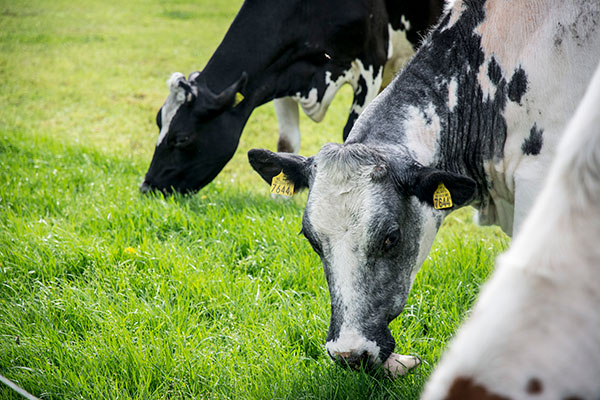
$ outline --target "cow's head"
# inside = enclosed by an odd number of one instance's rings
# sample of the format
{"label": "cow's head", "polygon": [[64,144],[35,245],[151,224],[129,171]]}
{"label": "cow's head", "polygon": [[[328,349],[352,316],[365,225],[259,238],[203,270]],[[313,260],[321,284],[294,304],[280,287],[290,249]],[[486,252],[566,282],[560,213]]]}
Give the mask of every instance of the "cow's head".
{"label": "cow's head", "polygon": [[182,74],[178,73],[173,74],[168,82],[170,92],[168,98],[158,112],[156,120],[160,132],[152,161],[140,189],[143,192],[157,189],[167,194],[174,190],[182,193],[193,192],[208,184],[222,169],[231,158],[236,150],[239,138],[224,133],[240,131],[239,124],[245,122],[246,117],[238,116],[238,104],[244,96],[240,93],[244,88],[247,78],[245,73],[235,82],[219,93],[213,93],[205,84],[199,72],[195,72],[186,80]]}
{"label": "cow's head", "polygon": [[433,203],[434,192],[442,182],[450,192],[454,206],[464,205],[474,196],[475,182],[469,178],[453,173],[422,166],[401,153],[354,143],[342,145],[328,144],[314,157],[308,158],[256,149],[249,152],[249,160],[254,169],[268,182],[282,171],[295,183],[296,188],[309,187],[309,194],[302,224],[302,231],[322,261],[331,296],[331,318],[326,347],[330,357],[354,366],[364,363],[377,364],[385,361],[393,351],[395,342],[387,325],[403,311],[415,274],[427,256],[438,228],[447,210],[435,209]]}

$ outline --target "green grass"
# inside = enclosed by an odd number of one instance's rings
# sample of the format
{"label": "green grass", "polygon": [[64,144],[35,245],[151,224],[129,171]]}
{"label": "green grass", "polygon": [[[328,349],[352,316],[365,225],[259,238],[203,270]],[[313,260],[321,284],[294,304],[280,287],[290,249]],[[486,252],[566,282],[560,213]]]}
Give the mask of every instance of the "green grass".
{"label": "green grass", "polygon": [[[247,164],[245,152],[252,147],[275,148],[277,126],[272,104],[257,108],[248,124],[236,155],[217,180],[196,196],[163,198],[139,195],[137,188],[151,158],[157,133],[153,117],[167,95],[165,81],[173,71],[189,72],[202,68],[222,38],[242,1],[178,1],[138,0],[125,2],[94,0],[0,0],[0,372],[42,399],[343,399],[416,398],[447,342],[470,308],[498,253],[510,242],[497,228],[479,228],[470,223],[470,210],[457,211],[447,219],[416,281],[404,313],[391,325],[399,353],[420,355],[425,363],[406,377],[391,381],[383,375],[343,370],[330,362],[324,351],[329,315],[329,296],[319,261],[299,232],[306,193],[289,202],[271,201],[267,188]],[[302,117],[302,154],[314,154],[326,141],[339,141],[352,94],[344,87],[323,123],[315,124]],[[0,386],[0,399],[20,398],[4,386]]]}

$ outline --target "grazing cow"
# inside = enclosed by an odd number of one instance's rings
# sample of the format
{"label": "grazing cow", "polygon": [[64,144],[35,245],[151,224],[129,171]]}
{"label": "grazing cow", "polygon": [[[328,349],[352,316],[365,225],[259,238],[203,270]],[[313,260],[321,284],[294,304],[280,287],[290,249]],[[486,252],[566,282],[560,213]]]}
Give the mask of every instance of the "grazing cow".
{"label": "grazing cow", "polygon": [[298,189],[309,187],[309,193],[302,224],[304,234],[322,260],[331,298],[331,318],[326,348],[334,359],[353,365],[385,362],[393,370],[397,364],[391,355],[395,345],[388,325],[403,309],[416,274],[428,254],[439,226],[450,211],[470,204],[477,209],[480,224],[498,224],[509,235],[517,230],[538,192],[557,147],[556,143],[585,90],[600,56],[600,3],[596,0],[456,0],[449,3],[445,14],[409,63],[395,79],[367,108],[358,119],[345,143],[325,145],[314,158],[254,149],[249,152],[250,163],[268,183],[282,170]]}
{"label": "grazing cow", "polygon": [[408,0],[292,0],[283,2],[274,0],[246,0],[224,38],[202,72],[194,72],[187,79],[180,73],[173,74],[168,83],[170,94],[155,118],[160,132],[152,161],[140,189],[144,192],[151,190],[190,192],[198,190],[213,180],[234,154],[244,126],[254,108],[276,98],[275,106],[280,128],[278,151],[299,152],[298,103],[309,117],[316,121],[321,120],[339,88],[347,83],[353,87],[354,99],[343,135],[345,139],[358,115],[380,90],[386,61],[390,68],[398,68],[398,44],[400,30],[405,30],[414,45],[429,25],[441,14],[443,0],[429,0],[418,6]]}
{"label": "grazing cow", "polygon": [[544,187],[509,251],[500,258],[493,276],[483,289],[474,311],[454,339],[426,388],[423,399],[518,399],[522,398],[571,399],[600,399],[600,263],[600,135],[600,69],[598,67],[591,85],[558,147],[557,155]]}

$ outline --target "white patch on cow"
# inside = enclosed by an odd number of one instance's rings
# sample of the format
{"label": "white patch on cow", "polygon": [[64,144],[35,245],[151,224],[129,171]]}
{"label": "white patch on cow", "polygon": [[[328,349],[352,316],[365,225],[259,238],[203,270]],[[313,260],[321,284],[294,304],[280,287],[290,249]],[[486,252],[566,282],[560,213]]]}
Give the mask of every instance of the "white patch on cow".
{"label": "white patch on cow", "polygon": [[463,1],[459,0],[448,0],[445,7],[446,11],[450,13],[450,18],[448,23],[442,30],[446,30],[451,28],[458,21],[462,14],[466,10],[466,6]]}
{"label": "white patch on cow", "polygon": [[360,114],[364,108],[378,93],[382,80],[382,69],[375,72],[373,65],[366,69],[361,60],[357,59],[351,63],[351,67],[343,73],[334,81],[331,77],[332,75],[330,71],[325,71],[325,91],[320,101],[318,99],[318,92],[317,88],[312,88],[305,97],[299,92],[293,97],[301,106],[306,115],[316,122],[320,122],[324,117],[328,108],[336,94],[343,85],[349,83],[356,92],[359,88],[358,83],[361,76],[364,78],[367,84],[367,93],[365,97],[365,105],[353,104],[352,110]]}
{"label": "white patch on cow", "polygon": [[156,145],[158,147],[167,135],[171,121],[174,116],[181,105],[185,103],[186,99],[186,93],[184,89],[178,86],[178,81],[185,78],[183,74],[176,72],[171,75],[167,82],[170,92],[161,110],[161,121],[162,125]]}
{"label": "white patch on cow", "polygon": [[457,77],[452,77],[449,84],[448,85],[448,102],[449,112],[453,112],[455,108],[458,103],[458,82],[456,78]]}
{"label": "white patch on cow", "polygon": [[494,99],[496,92],[497,88],[495,84],[490,80],[489,76],[488,71],[490,61],[489,59],[480,66],[477,76],[478,83],[481,88],[483,95],[483,101],[489,101],[490,99]]}
{"label": "white patch on cow", "polygon": [[406,19],[405,15],[401,15],[401,22],[404,26],[406,31],[409,31],[411,28],[411,24],[409,20],[407,19]]}
{"label": "white patch on cow", "polygon": [[299,113],[297,101],[290,97],[289,97],[275,99],[273,102],[279,126],[279,141],[285,141],[291,148],[293,153],[298,153],[300,148],[300,142],[301,136],[299,128]]}
{"label": "white patch on cow", "polygon": [[347,353],[360,354],[367,352],[370,356],[372,361],[376,361],[381,349],[374,341],[368,340],[354,328],[345,324],[342,324],[339,337],[335,340],[326,343],[326,349],[330,354],[335,355]]}
{"label": "white patch on cow", "polygon": [[[367,84],[367,93],[364,100],[364,104],[359,104],[355,102],[351,108],[351,110],[355,112],[359,115],[363,112],[366,107],[377,95],[381,86],[383,77],[382,68],[378,69],[378,71],[374,71],[374,66],[371,65],[367,70],[364,65],[359,59],[355,61],[360,76],[364,78]],[[355,85],[359,86],[358,85],[358,80],[357,78]]]}
{"label": "white patch on cow", "polygon": [[513,232],[514,212],[515,208],[514,187],[514,181],[511,175],[506,175],[506,158],[484,163],[484,169],[489,181],[494,183],[488,189],[489,196],[486,197],[485,203],[475,205],[478,211],[475,215],[475,222],[481,225],[499,225],[507,235],[511,236]]}
{"label": "white patch on cow", "polygon": [[418,254],[415,266],[411,274],[411,287],[418,272],[425,261],[430,251],[438,229],[438,219],[436,216],[437,211],[428,206],[423,205],[416,197],[412,196],[411,198],[412,204],[411,208],[420,209],[422,210],[422,214],[423,221],[421,237],[419,241],[419,247]]}
{"label": "white patch on cow", "polygon": [[406,146],[412,152],[415,159],[423,165],[432,165],[437,148],[438,137],[441,131],[441,125],[439,117],[432,102],[424,109],[414,106],[408,106],[403,112],[404,116],[403,127],[405,132],[411,133],[406,136]]}
{"label": "white patch on cow", "polygon": [[[342,169],[332,168],[326,171],[319,167],[311,192],[311,197],[307,205],[307,211],[310,215],[313,228],[319,237],[327,238],[330,245],[331,259],[333,263],[330,268],[332,275],[333,290],[339,294],[347,313],[344,319],[351,325],[358,323],[353,314],[354,305],[359,303],[359,293],[355,292],[357,272],[363,262],[363,250],[360,246],[366,244],[368,238],[364,237],[364,230],[371,218],[371,197],[369,177],[373,167],[361,167],[357,174],[357,178],[349,180],[347,176],[349,172]],[[359,245],[358,252],[353,249],[354,245]]]}

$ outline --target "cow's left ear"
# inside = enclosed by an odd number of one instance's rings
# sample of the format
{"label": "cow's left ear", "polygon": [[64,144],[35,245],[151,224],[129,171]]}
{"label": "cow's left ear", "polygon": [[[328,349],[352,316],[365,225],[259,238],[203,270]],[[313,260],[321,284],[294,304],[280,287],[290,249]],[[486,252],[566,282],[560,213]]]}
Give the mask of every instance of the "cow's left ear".
{"label": "cow's left ear", "polygon": [[476,182],[472,179],[466,176],[433,168],[425,167],[419,167],[413,176],[411,191],[422,201],[437,209],[454,209],[467,204],[474,198],[476,191]]}
{"label": "cow's left ear", "polygon": [[251,149],[248,153],[248,158],[251,165],[266,182],[270,185],[273,178],[283,172],[287,180],[294,183],[295,192],[301,190],[309,186],[309,179],[312,162],[312,157],[307,158],[296,154],[286,153],[277,153],[264,149]]}

